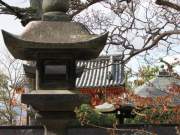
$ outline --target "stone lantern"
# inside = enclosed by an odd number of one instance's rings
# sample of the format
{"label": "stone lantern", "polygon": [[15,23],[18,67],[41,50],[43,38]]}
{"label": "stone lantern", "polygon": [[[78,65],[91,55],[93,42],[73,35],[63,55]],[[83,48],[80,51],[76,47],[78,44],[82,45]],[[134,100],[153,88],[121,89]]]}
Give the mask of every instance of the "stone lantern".
{"label": "stone lantern", "polygon": [[78,90],[77,91],[75,87],[76,73],[76,60],[87,60],[98,57],[99,54],[103,49],[107,39],[108,33],[106,33],[99,35],[94,35],[89,32],[81,23],[72,22],[70,17],[66,13],[69,8],[69,0],[43,0],[43,6],[42,4],[43,12],[42,19],[38,21],[32,21],[26,25],[25,30],[22,34],[17,36],[9,33],[5,31],[2,31],[5,43],[8,49],[13,56],[17,59],[32,61],[36,62],[36,70],[35,75],[36,85],[36,89],[30,93],[22,95],[22,102],[30,106],[35,110],[37,114],[36,121],[41,124],[45,125],[48,130],[49,134],[53,133],[53,135],[65,134],[64,130],[68,122],[74,119],[74,108],[79,105],[85,103],[89,103],[89,99],[88,95],[80,94]]}

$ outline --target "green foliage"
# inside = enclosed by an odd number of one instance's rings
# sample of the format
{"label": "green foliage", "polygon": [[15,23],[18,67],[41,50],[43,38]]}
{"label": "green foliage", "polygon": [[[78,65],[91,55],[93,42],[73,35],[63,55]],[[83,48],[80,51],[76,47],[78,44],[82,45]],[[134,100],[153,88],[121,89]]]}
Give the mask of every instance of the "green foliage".
{"label": "green foliage", "polygon": [[[159,71],[159,67],[143,66],[139,69],[137,74],[133,74],[132,70],[130,70],[126,71],[125,75],[126,81],[126,87],[129,89],[134,89],[136,87],[140,86],[149,81],[155,77]],[[134,80],[134,79],[133,80],[133,81],[131,80],[132,78],[138,78]]]}
{"label": "green foliage", "polygon": [[158,67],[144,66],[141,68],[140,67],[139,73],[139,77],[145,81],[143,82],[146,82],[154,78],[155,75],[159,72],[159,68]]}
{"label": "green foliage", "polygon": [[101,126],[110,126],[114,125],[115,122],[116,124],[116,118],[114,114],[103,114],[99,112],[94,110],[90,105],[84,104],[82,105],[78,108],[75,109],[75,112],[78,119],[81,123],[82,125],[86,124],[88,125],[89,123]]}

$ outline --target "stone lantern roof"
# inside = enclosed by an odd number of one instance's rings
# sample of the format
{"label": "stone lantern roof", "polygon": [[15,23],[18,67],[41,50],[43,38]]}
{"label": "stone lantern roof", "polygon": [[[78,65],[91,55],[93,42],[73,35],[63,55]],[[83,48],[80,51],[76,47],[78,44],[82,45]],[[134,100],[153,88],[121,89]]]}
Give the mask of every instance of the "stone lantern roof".
{"label": "stone lantern roof", "polygon": [[[91,35],[83,25],[79,23],[67,22],[59,22],[37,21],[33,21],[35,22],[31,22],[26,26],[25,31],[22,35],[18,36],[16,36],[5,31],[2,31],[4,38],[5,43],[8,49],[11,53],[16,59],[27,60],[35,60],[39,58],[40,57],[47,57],[47,55],[42,55],[47,53],[49,54],[56,53],[55,58],[63,56],[70,57],[72,57],[76,59],[85,59],[96,58],[102,50],[103,49],[106,42],[107,36],[108,34],[106,33],[99,36],[95,35]],[[62,52],[67,52],[66,55]],[[51,56],[53,55],[48,55]]]}
{"label": "stone lantern roof", "polygon": [[20,35],[14,35],[9,33],[5,31],[2,31],[5,43],[8,49],[11,53],[16,59],[27,60],[49,59],[55,59],[64,57],[65,58],[72,58],[78,60],[83,60],[87,59],[96,58],[104,47],[107,39],[108,33],[106,33],[99,35],[90,34],[87,28],[80,23],[74,22],[71,21],[69,16],[65,12],[68,10],[69,6],[68,0],[54,0],[50,3],[49,0],[44,0],[42,5],[44,14],[42,16],[42,20],[37,21],[33,21],[27,24],[24,32]]}

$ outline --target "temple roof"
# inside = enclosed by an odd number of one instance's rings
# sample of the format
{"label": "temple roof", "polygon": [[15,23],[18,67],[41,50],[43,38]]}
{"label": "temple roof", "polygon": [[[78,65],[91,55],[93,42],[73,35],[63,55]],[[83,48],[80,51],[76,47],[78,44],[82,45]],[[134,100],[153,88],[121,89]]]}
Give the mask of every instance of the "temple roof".
{"label": "temple roof", "polygon": [[79,88],[96,88],[105,87],[118,86],[122,86],[123,84],[124,79],[123,74],[124,70],[120,60],[121,56],[104,56],[96,59],[85,61],[78,61],[77,66],[81,67],[83,64],[85,67],[84,71],[81,76],[82,77],[77,78],[76,81],[76,87]]}
{"label": "temple roof", "polygon": [[[25,28],[24,34],[23,32],[22,35],[18,36],[11,34],[5,31],[2,31],[3,37],[4,35],[4,40],[7,47],[14,57],[18,59],[27,60],[35,60],[41,57],[52,57],[51,53],[52,54],[55,54],[55,58],[63,56],[64,57],[72,57],[76,59],[87,59],[96,58],[104,47],[108,34],[108,33],[103,34],[98,36],[96,35],[90,34],[88,31],[82,24],[73,22],[66,22],[58,21],[60,22],[50,21],[33,21],[28,24]],[[62,52],[67,52],[65,53]]]}

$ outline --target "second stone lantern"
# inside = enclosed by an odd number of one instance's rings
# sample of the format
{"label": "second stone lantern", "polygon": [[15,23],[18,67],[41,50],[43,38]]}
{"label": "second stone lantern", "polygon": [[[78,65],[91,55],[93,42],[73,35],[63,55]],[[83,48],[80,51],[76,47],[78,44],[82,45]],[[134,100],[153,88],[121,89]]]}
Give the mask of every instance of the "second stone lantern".
{"label": "second stone lantern", "polygon": [[[38,111],[38,113],[41,117],[40,123],[41,123],[47,126],[47,129],[54,129],[57,125],[53,127],[54,114],[60,118],[58,119],[56,118],[55,123],[59,122],[62,123],[62,119],[70,118],[73,115],[66,115],[69,114],[73,114],[74,108],[79,105],[83,103],[88,103],[89,99],[87,95],[80,94],[75,90],[76,70],[76,60],[86,60],[98,57],[99,53],[101,52],[105,45],[107,39],[108,33],[103,34],[98,36],[92,34],[80,23],[72,22],[70,18],[66,13],[69,8],[69,0],[43,0],[43,6],[42,4],[43,11],[42,20],[37,21],[33,21],[27,24],[23,33],[19,36],[14,35],[7,32],[3,31],[2,32],[4,39],[6,45],[11,54],[17,59],[32,61],[36,62],[36,71],[35,75],[36,85],[36,89],[31,93],[22,95],[22,102],[29,105],[34,109]],[[59,124],[61,125],[65,125],[67,124]],[[50,125],[47,123],[51,123]]]}

